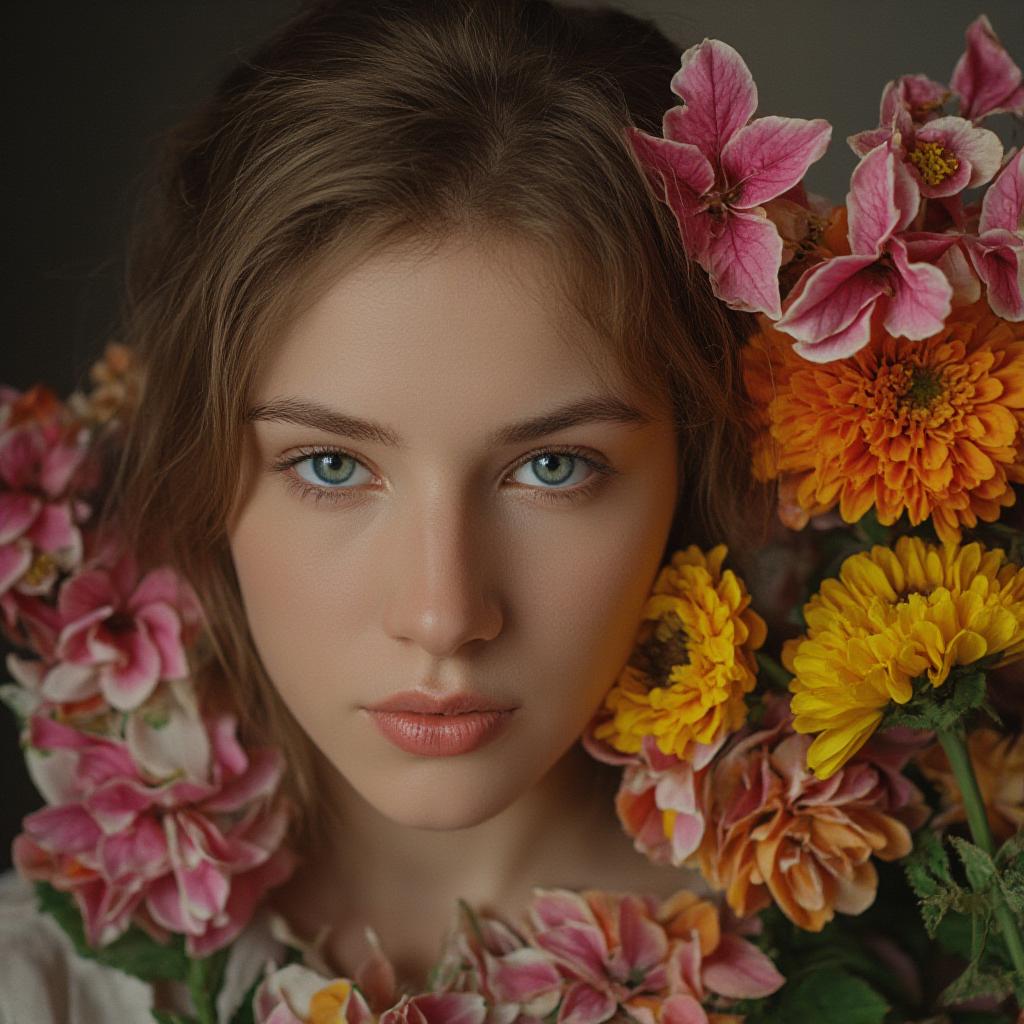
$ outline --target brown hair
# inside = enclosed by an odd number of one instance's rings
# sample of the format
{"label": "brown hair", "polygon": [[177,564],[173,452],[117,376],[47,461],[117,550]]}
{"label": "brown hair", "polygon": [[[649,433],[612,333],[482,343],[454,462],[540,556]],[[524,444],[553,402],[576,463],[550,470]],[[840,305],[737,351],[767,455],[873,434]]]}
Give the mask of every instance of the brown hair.
{"label": "brown hair", "polygon": [[652,24],[611,9],[563,9],[543,0],[340,0],[308,6],[227,76],[209,103],[169,135],[151,210],[139,225],[130,267],[121,339],[134,347],[143,374],[140,412],[130,425],[106,510],[143,562],[171,564],[191,582],[203,602],[210,628],[197,678],[206,699],[224,699],[242,718],[243,736],[282,745],[292,756],[288,777],[300,807],[308,807],[317,755],[267,679],[248,629],[225,534],[239,482],[248,395],[276,331],[319,280],[318,271],[350,264],[402,239],[442,239],[456,232],[525,238],[558,254],[566,297],[608,343],[632,385],[670,394],[680,439],[682,488],[669,546],[727,541],[736,557],[756,544],[763,503],[749,472],[749,439],[739,367],[740,338],[749,318],[731,313],[713,298],[704,274],[686,261],[672,214],[654,195],[626,140],[627,123],[658,135],[681,51]]}

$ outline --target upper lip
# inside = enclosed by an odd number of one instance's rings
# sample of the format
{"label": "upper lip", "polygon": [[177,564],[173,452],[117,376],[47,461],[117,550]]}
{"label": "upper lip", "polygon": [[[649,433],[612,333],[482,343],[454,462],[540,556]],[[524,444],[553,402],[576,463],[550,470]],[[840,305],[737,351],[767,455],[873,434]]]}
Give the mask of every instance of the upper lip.
{"label": "upper lip", "polygon": [[468,692],[457,692],[444,695],[433,694],[425,691],[416,690],[396,693],[376,703],[367,706],[369,710],[381,711],[408,712],[444,715],[452,715],[483,711],[499,711],[512,710],[515,705]]}

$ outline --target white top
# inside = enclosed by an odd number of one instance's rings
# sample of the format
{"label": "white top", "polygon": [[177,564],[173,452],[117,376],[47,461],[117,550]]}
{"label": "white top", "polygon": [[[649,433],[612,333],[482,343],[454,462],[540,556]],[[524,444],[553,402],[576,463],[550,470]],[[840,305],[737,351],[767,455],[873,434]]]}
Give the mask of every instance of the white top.
{"label": "white top", "polygon": [[[153,993],[149,984],[113,968],[77,954],[70,939],[51,916],[37,910],[32,886],[13,871],[0,875],[0,1024],[152,1024]],[[269,961],[279,956],[282,947],[271,935],[267,915],[259,914],[239,937],[230,954],[223,988],[217,1002],[219,1024],[227,1024],[253,981]],[[182,999],[185,991],[178,985],[171,988]],[[189,1009],[185,1002],[178,1012]]]}

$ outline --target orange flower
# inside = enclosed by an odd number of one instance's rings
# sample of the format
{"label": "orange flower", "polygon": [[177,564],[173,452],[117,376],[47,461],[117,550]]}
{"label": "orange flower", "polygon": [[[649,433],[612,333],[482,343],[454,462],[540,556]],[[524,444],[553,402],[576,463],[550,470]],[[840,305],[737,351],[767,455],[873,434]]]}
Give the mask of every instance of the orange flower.
{"label": "orange flower", "polygon": [[809,363],[791,350],[791,339],[761,318],[762,327],[744,351],[746,385],[762,416],[762,432],[755,450],[754,472],[762,480],[781,478],[787,502],[787,525],[801,529],[810,518],[837,507],[844,521],[854,523],[874,506],[880,523],[891,526],[905,510],[914,526],[930,517],[941,540],[960,541],[962,527],[998,519],[1001,508],[1014,504],[1012,484],[1024,482],[1024,324],[1006,322],[993,314],[983,300],[954,310],[941,333],[913,343],[876,330],[870,344],[851,357],[824,364]]}
{"label": "orange flower", "polygon": [[[994,838],[1001,843],[1024,827],[1024,736],[1003,735],[989,728],[980,728],[970,734],[966,743]],[[942,748],[936,744],[924,752],[918,759],[918,763],[927,778],[937,786],[945,809],[932,820],[939,827],[966,820],[961,793]]]}
{"label": "orange flower", "polygon": [[743,738],[715,762],[705,779],[705,796],[714,826],[706,830],[698,856],[703,874],[714,886],[724,889],[730,908],[743,918],[774,902],[799,928],[819,932],[837,913],[859,914],[874,902],[878,876],[871,857],[889,861],[904,857],[912,847],[910,829],[922,824],[927,814],[921,794],[897,771],[909,753],[881,747],[874,760],[854,759],[826,780],[818,779],[805,769],[809,738],[792,733],[788,723]]}

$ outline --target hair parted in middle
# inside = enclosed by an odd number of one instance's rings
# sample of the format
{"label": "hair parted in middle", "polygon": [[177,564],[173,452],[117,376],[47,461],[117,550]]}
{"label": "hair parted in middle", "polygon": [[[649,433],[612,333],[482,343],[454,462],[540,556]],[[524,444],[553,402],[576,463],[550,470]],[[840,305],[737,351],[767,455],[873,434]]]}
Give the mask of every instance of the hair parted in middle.
{"label": "hair parted in middle", "polygon": [[141,560],[170,564],[186,577],[200,595],[209,624],[208,649],[196,677],[206,698],[226,702],[240,717],[245,736],[284,747],[290,758],[288,779],[301,810],[311,807],[316,754],[267,679],[248,629],[225,533],[243,485],[243,432],[253,384],[288,319],[337,274],[393,244],[416,243],[428,248],[454,236],[525,240],[552,254],[565,298],[603,340],[631,386],[670,398],[680,444],[680,494],[668,546],[726,541],[737,556],[752,550],[766,524],[764,491],[750,475],[750,436],[740,368],[740,345],[752,318],[729,311],[713,297],[704,273],[686,260],[671,211],[658,200],[627,143],[628,124],[659,134],[663,112],[675,101],[666,85],[679,66],[681,49],[650,22],[610,9],[564,8],[542,0],[338,0],[307,5],[254,54],[227,75],[210,101],[168,135],[146,213],[137,223],[119,340],[133,347],[143,380],[138,414],[130,424],[104,509]]}

